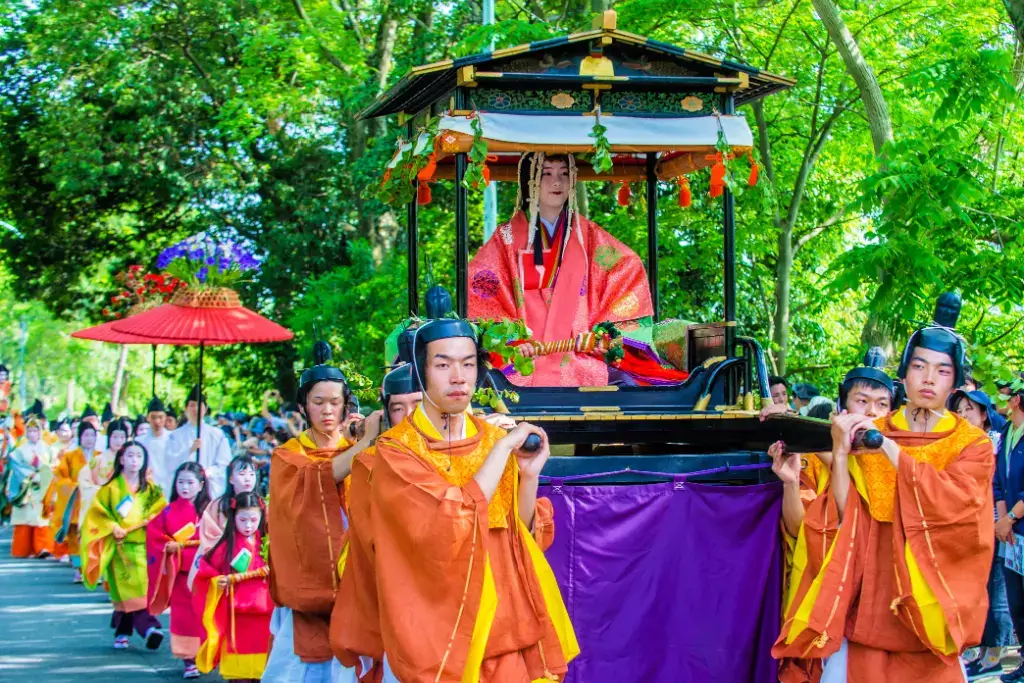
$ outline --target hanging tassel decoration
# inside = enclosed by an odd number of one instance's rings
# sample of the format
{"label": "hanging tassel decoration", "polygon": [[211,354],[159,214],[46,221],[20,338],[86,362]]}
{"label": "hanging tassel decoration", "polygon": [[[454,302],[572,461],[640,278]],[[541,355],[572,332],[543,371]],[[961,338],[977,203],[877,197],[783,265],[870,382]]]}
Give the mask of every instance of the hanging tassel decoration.
{"label": "hanging tassel decoration", "polygon": [[752,150],[749,155],[750,167],[751,165],[750,173],[748,179],[748,186],[753,187],[757,184],[759,177],[759,166],[753,155]]}
{"label": "hanging tassel decoration", "polygon": [[678,177],[679,189],[678,205],[682,208],[686,208],[690,206],[692,202],[692,194],[688,178],[684,175]]}
{"label": "hanging tassel decoration", "polygon": [[725,180],[726,168],[721,154],[717,154],[711,156],[715,161],[711,168],[709,197],[716,198],[723,195],[725,187]]}
{"label": "hanging tassel decoration", "polygon": [[417,177],[419,181],[428,182],[433,180],[437,167],[437,152],[433,152],[429,155],[427,164],[418,172]]}
{"label": "hanging tassel decoration", "polygon": [[489,165],[488,167],[487,162],[493,162],[498,161],[498,155],[486,155],[484,163],[481,172],[486,186],[491,182],[491,175]]}
{"label": "hanging tassel decoration", "polygon": [[417,205],[424,206],[430,204],[432,200],[432,193],[429,182],[422,180],[418,180],[417,191]]}
{"label": "hanging tassel decoration", "polygon": [[617,202],[619,206],[628,206],[631,198],[631,191],[630,184],[623,180],[617,194]]}

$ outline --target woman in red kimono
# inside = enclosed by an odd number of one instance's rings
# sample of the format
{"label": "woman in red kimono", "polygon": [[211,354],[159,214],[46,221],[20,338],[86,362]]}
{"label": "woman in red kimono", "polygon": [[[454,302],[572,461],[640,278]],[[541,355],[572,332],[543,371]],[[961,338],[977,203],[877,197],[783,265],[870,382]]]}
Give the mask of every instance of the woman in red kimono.
{"label": "woman in red kimono", "polygon": [[147,528],[148,605],[151,615],[158,616],[171,607],[170,627],[172,655],[184,661],[184,679],[197,678],[201,675],[194,662],[204,636],[200,613],[194,610],[191,593],[187,584],[188,572],[194,561],[199,540],[198,523],[210,500],[204,470],[197,462],[189,461],[179,466],[174,476],[174,489],[171,494],[170,503]]}
{"label": "woman in red kimono", "polygon": [[270,621],[273,608],[268,581],[269,571],[260,554],[264,521],[264,502],[254,491],[236,495],[231,501],[229,517],[221,540],[201,558],[193,586],[193,598],[197,611],[201,611],[207,637],[196,660],[199,670],[206,674],[219,664],[219,673],[225,679],[257,682],[261,677],[266,664],[270,635]]}
{"label": "woman in red kimono", "polygon": [[626,374],[608,366],[603,359],[584,350],[582,335],[591,332],[596,324],[609,321],[625,328],[654,313],[644,265],[632,250],[587,218],[580,216],[575,201],[576,168],[573,156],[546,156],[542,153],[527,153],[520,159],[518,208],[508,223],[502,224],[471,261],[469,271],[468,313],[471,319],[523,319],[532,332],[532,339],[541,342],[573,341],[572,347],[536,357],[534,373],[526,378],[510,371],[510,381],[521,386],[597,386],[610,384],[633,384]]}

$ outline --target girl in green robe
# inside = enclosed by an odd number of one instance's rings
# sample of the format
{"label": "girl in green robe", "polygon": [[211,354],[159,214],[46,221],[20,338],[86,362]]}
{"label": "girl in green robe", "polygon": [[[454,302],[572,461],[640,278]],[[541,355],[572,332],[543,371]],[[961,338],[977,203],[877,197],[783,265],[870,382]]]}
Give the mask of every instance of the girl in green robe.
{"label": "girl in green robe", "polygon": [[115,630],[114,649],[127,649],[133,628],[144,639],[148,649],[157,649],[164,638],[159,621],[147,611],[146,525],[155,518],[167,503],[159,487],[148,481],[148,453],[142,444],[131,441],[124,444],[117,452],[112,476],[98,491],[87,512],[81,532],[81,546],[83,577],[86,587],[93,591],[102,580],[106,582],[114,608],[112,626]]}

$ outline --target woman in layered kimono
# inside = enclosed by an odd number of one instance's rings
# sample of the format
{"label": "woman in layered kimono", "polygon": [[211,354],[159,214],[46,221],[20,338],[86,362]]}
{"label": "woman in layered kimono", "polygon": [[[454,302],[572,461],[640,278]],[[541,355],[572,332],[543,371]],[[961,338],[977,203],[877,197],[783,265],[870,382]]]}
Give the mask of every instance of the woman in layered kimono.
{"label": "woman in layered kimono", "polygon": [[191,589],[199,565],[198,560],[222,538],[231,510],[231,502],[237,494],[254,491],[257,483],[257,471],[255,462],[250,455],[242,455],[234,457],[227,467],[225,493],[208,505],[201,518],[199,526],[199,545],[188,578],[188,585]]}
{"label": "woman in layered kimono", "polygon": [[85,466],[79,470],[78,479],[78,493],[80,510],[79,529],[84,525],[84,519],[91,505],[93,499],[99,490],[110,477],[114,470],[116,457],[121,447],[127,442],[130,426],[126,420],[118,419],[111,422],[107,427],[106,434],[108,447],[105,451],[97,453],[88,459]]}
{"label": "woman in layered kimono", "polygon": [[75,570],[72,583],[82,583],[80,545],[80,520],[84,517],[79,486],[79,476],[88,463],[101,455],[100,451],[96,450],[97,430],[91,423],[82,421],[78,427],[78,446],[63,453],[54,469],[54,477],[51,487],[54,497],[54,510],[51,516],[51,527],[57,542],[66,544],[71,557],[71,563]]}
{"label": "woman in layered kimono", "polygon": [[194,561],[199,540],[199,521],[210,500],[204,470],[197,462],[189,461],[180,465],[174,475],[170,503],[147,528],[148,579],[148,608],[151,615],[158,616],[171,607],[170,623],[171,653],[184,662],[184,679],[198,678],[201,674],[194,663],[204,635],[200,615],[193,610],[192,594],[187,584],[188,572]]}
{"label": "woman in layered kimono", "polygon": [[227,524],[223,536],[213,548],[199,560],[199,568],[193,584],[193,598],[198,612],[201,608],[207,638],[200,650],[197,662],[200,671],[207,673],[219,664],[219,675],[228,680],[258,681],[263,674],[269,649],[270,621],[273,608],[268,579],[270,569],[264,562],[260,554],[264,521],[264,502],[255,492],[240,493],[230,500]]}
{"label": "woman in layered kimono", "polygon": [[145,527],[154,520],[167,504],[159,488],[148,481],[148,453],[142,445],[130,441],[121,447],[115,458],[113,471],[108,481],[98,490],[89,507],[81,531],[81,543],[84,584],[93,591],[104,579],[107,583],[114,609],[111,625],[115,630],[114,649],[127,649],[133,628],[145,640],[147,649],[157,649],[164,638],[159,621],[148,612],[148,587]]}

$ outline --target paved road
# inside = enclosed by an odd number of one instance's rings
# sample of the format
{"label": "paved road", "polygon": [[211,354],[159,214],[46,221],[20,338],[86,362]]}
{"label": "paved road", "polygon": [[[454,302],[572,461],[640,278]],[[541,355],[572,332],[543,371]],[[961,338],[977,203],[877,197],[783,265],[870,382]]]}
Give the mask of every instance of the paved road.
{"label": "paved road", "polygon": [[[170,656],[168,636],[158,651],[146,650],[140,637],[133,635],[130,649],[118,652],[112,649],[113,633],[109,626],[111,607],[107,596],[101,589],[91,593],[82,586],[71,583],[72,571],[69,566],[50,561],[14,559],[10,557],[11,529],[6,527],[0,531],[0,682],[23,681],[34,683],[82,682],[127,683],[161,681],[181,681],[182,663]],[[207,682],[224,680],[214,674],[198,679]],[[167,614],[160,618],[167,630]]]}

